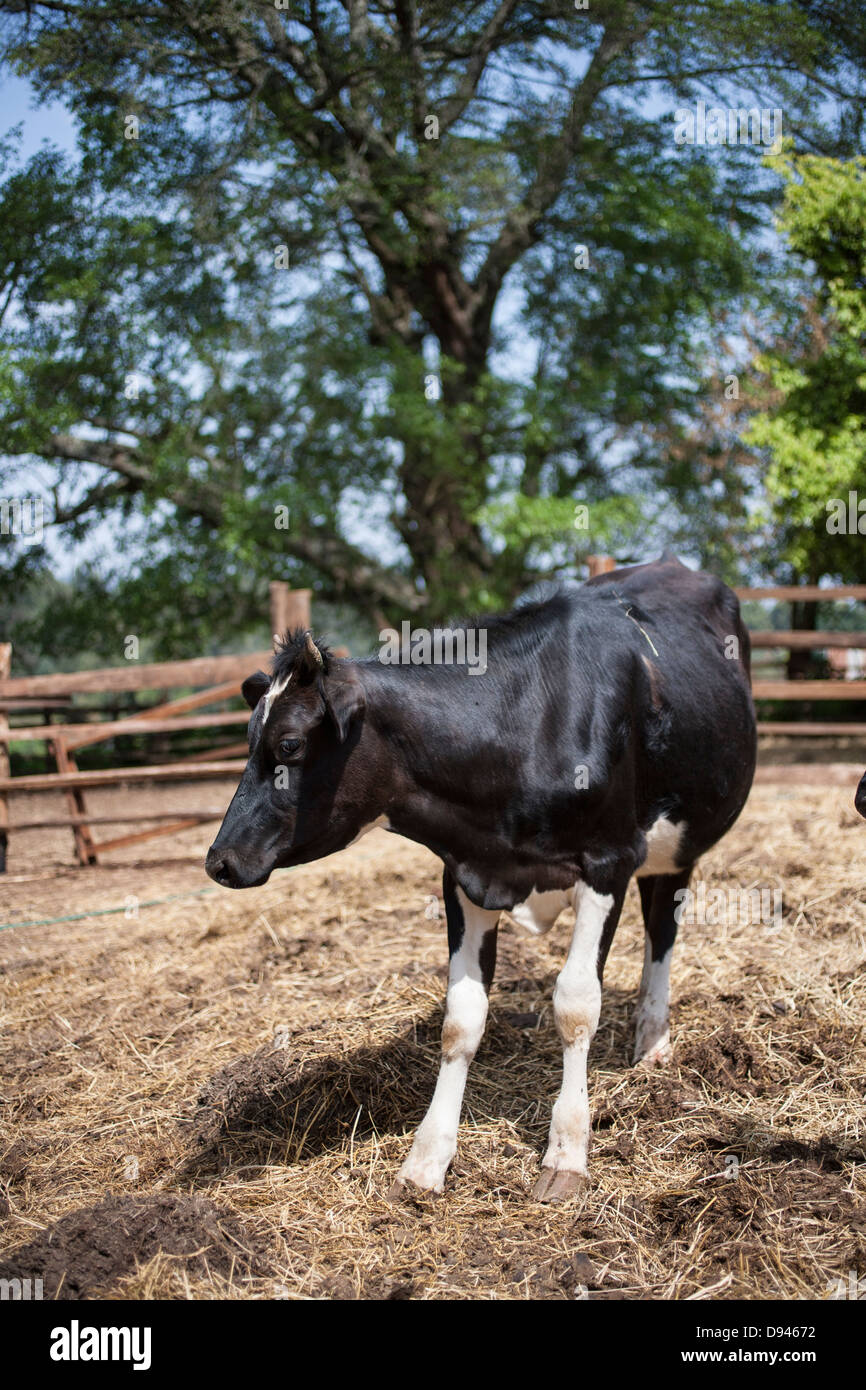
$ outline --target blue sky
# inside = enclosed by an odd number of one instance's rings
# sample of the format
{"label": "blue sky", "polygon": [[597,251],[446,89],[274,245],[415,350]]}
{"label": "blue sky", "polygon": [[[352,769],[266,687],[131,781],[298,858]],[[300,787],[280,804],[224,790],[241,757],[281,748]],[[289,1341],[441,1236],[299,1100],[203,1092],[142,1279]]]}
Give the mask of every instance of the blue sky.
{"label": "blue sky", "polygon": [[22,157],[29,158],[46,140],[69,152],[75,150],[75,122],[67,108],[59,102],[37,106],[32,86],[28,81],[10,74],[6,68],[0,71],[0,134],[6,135],[12,126],[23,123]]}

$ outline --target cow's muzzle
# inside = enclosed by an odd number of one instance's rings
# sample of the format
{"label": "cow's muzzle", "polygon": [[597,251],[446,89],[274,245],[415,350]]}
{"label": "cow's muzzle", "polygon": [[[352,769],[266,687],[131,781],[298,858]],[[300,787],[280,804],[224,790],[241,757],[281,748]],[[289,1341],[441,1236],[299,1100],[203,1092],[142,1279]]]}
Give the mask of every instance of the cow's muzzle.
{"label": "cow's muzzle", "polygon": [[249,857],[234,849],[213,844],[209,849],[205,864],[206,871],[210,877],[223,886],[236,889],[257,886],[267,881],[271,871],[271,867],[265,868],[259,863],[250,862]]}

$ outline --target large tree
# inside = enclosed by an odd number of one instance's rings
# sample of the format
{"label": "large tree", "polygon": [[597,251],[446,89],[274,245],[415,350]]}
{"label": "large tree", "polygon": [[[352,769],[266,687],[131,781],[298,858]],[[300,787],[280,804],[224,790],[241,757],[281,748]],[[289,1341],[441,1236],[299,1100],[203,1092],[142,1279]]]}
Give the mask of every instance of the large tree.
{"label": "large tree", "polygon": [[[706,349],[721,303],[731,316],[759,287],[768,184],[754,148],[675,146],[673,109],[702,99],[782,110],[786,131],[814,150],[850,149],[860,141],[866,28],[859,5],[594,0],[583,10],[564,0],[423,0],[147,0],[132,7],[116,0],[5,0],[7,58],[46,95],[62,95],[80,122],[80,163],[47,152],[6,178],[0,302],[8,310],[0,452],[49,467],[58,521],[73,534],[99,516],[115,519],[137,566],[207,603],[284,562],[283,573],[387,617],[505,600],[536,575],[571,564],[582,545],[637,549],[648,511],[673,526],[670,500],[695,483],[683,462]],[[573,527],[574,503],[590,503],[588,532]]]}

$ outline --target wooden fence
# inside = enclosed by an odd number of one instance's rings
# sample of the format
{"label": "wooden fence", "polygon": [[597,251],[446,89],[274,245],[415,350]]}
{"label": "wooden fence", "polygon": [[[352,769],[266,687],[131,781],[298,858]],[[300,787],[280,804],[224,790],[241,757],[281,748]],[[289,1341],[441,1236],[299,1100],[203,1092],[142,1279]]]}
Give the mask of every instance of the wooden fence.
{"label": "wooden fence", "polygon": [[[853,679],[787,680],[768,680],[753,677],[752,690],[756,701],[792,702],[813,701],[866,701],[866,680]],[[811,651],[866,650],[866,632],[847,632],[784,630],[751,630],[750,635],[753,650]],[[866,601],[866,585],[824,586],[796,586],[742,587],[735,590],[740,600],[807,602],[843,600]],[[759,733],[804,736],[850,735],[866,737],[866,723],[827,721],[758,721]]]}
{"label": "wooden fence", "polygon": [[[12,646],[0,643],[0,873],[5,872],[9,834],[16,830],[63,826],[71,828],[79,864],[97,864],[102,853],[223,817],[225,807],[209,807],[163,812],[123,810],[109,816],[88,813],[85,794],[91,788],[146,782],[195,781],[238,776],[245,763],[246,741],[219,749],[217,757],[195,755],[172,762],[89,771],[79,771],[75,754],[81,749],[125,735],[149,735],[246,725],[250,713],[245,707],[199,714],[191,712],[238,699],[242,681],[258,667],[266,667],[273,651],[97,669],[70,673],[12,678],[10,674]],[[188,692],[117,718],[75,723],[77,709],[72,698],[80,694],[168,692],[175,688]],[[310,590],[290,590],[284,582],[273,582],[270,587],[270,627],[275,635],[290,627],[310,625]],[[9,823],[10,792],[63,792],[67,812]],[[52,772],[10,777],[9,742],[46,743],[57,769]],[[146,823],[146,828],[101,840],[94,839],[92,826]],[[43,714],[43,722],[10,727],[9,714],[32,710]],[[49,721],[58,709],[72,718],[58,725]]]}

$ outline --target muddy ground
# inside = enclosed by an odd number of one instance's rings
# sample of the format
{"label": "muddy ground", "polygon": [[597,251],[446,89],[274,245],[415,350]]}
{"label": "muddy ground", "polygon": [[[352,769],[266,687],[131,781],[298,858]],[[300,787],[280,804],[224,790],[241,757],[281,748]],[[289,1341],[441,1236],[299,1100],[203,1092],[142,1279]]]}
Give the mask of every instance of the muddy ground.
{"label": "muddy ground", "polygon": [[[608,964],[601,1024],[591,1053],[592,1182],[564,1206],[543,1206],[530,1199],[559,1078],[560,1055],[551,1010],[552,986],[568,945],[568,914],[540,941],[504,921],[488,1031],[470,1076],[459,1151],[443,1196],[389,1202],[386,1193],[433,1090],[446,971],[438,862],[427,851],[379,830],[330,860],[277,875],[263,888],[235,894],[212,885],[201,868],[212,825],[116,852],[109,864],[86,870],[71,867],[69,830],[27,832],[13,841],[9,875],[0,888],[5,922],[46,922],[0,932],[3,1026],[0,1119],[0,1278],[42,1278],[45,1298],[778,1298],[827,1298],[841,1279],[866,1276],[866,1174],[863,1131],[866,922],[866,827],[851,807],[851,789],[758,786],[733,833],[701,863],[699,877],[712,887],[780,890],[776,920],[742,922],[735,903],[719,923],[683,926],[672,973],[673,1062],[653,1074],[630,1067],[632,1014],[643,951],[638,902],[632,887]],[[94,810],[127,792],[93,794]],[[206,795],[226,802],[232,787],[219,784]]]}

